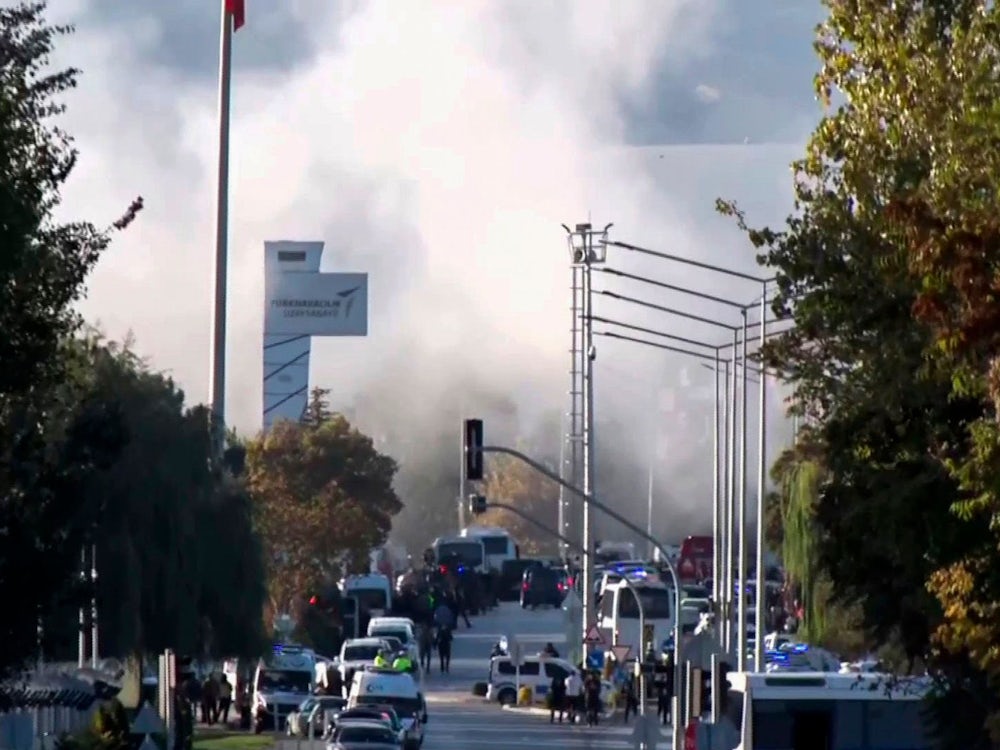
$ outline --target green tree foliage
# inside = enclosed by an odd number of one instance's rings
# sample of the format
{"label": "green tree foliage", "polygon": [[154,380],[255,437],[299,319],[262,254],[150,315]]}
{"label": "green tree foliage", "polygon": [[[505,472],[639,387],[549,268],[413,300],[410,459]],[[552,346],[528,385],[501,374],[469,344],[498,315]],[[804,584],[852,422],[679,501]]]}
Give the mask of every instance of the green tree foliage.
{"label": "green tree foliage", "polygon": [[[817,501],[821,561],[839,599],[863,602],[865,624],[880,641],[897,632],[908,658],[929,655],[954,687],[987,685],[982,678],[1000,676],[999,573],[995,506],[997,436],[991,380],[999,318],[994,314],[997,241],[996,177],[1000,163],[1000,125],[997,117],[1000,10],[984,0],[901,1],[827,0],[828,17],[818,30],[816,45],[821,64],[816,90],[825,102],[843,101],[825,116],[811,138],[804,158],[795,164],[796,210],[782,232],[748,229],[731,204],[721,208],[736,215],[763,260],[778,270],[778,310],[794,314],[796,329],[770,346],[766,359],[796,386],[797,410],[812,418],[827,477]],[[996,692],[981,690],[963,704],[981,719],[958,723],[977,727],[996,703]],[[984,737],[967,737],[951,742],[956,747],[988,746]],[[934,634],[938,649],[928,655]]]}
{"label": "green tree foliage", "polygon": [[396,461],[375,449],[372,439],[358,431],[342,415],[330,413],[322,390],[314,393],[307,413],[322,417],[301,423],[279,422],[247,445],[247,477],[254,504],[255,527],[261,536],[267,569],[268,616],[288,612],[298,616],[309,595],[345,573],[367,570],[369,551],[386,540],[394,516],[403,508],[392,486],[397,469]]}
{"label": "green tree foliage", "polygon": [[[125,228],[142,206],[139,199],[106,231],[84,222],[61,224],[52,216],[60,201],[60,190],[74,168],[77,154],[68,135],[57,127],[61,95],[76,84],[77,70],[53,70],[47,66],[55,42],[68,31],[45,24],[43,2],[8,4],[0,10],[0,332],[0,535],[0,601],[11,603],[0,622],[0,673],[16,665],[35,649],[35,623],[71,586],[73,569],[90,508],[79,503],[78,492],[89,471],[112,460],[120,442],[117,416],[99,404],[75,404],[60,387],[73,375],[67,369],[66,340],[80,322],[71,307],[82,295],[85,277],[109,243],[113,232]],[[30,583],[23,577],[30,570]]]}
{"label": "green tree foliage", "polygon": [[[169,378],[146,367],[128,346],[106,345],[95,337],[78,341],[77,359],[86,363],[85,375],[73,388],[80,403],[98,405],[118,415],[125,437],[118,459],[84,481],[79,500],[94,509],[92,537],[97,545],[101,641],[103,653],[124,654],[174,648],[181,653],[223,655],[259,653],[262,634],[257,627],[264,600],[262,556],[253,526],[250,496],[238,478],[212,467],[206,408],[185,409],[183,394]],[[50,652],[64,652],[76,646],[72,631],[51,627]]]}

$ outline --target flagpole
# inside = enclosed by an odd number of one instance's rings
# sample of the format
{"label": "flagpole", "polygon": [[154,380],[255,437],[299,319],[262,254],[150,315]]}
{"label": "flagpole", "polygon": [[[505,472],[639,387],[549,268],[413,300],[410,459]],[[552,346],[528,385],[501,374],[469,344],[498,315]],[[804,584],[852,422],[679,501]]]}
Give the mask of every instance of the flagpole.
{"label": "flagpole", "polygon": [[228,235],[229,152],[230,112],[231,50],[233,23],[229,11],[230,6],[228,0],[221,0],[221,17],[219,83],[219,138],[217,192],[215,267],[211,380],[212,428],[213,445],[217,456],[221,456],[224,447],[225,429],[227,315]]}

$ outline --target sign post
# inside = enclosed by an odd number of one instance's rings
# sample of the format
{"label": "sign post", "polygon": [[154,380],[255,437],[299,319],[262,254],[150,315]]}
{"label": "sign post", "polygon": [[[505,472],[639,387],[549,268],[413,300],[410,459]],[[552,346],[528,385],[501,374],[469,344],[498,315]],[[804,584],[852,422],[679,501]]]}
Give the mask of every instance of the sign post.
{"label": "sign post", "polygon": [[131,725],[130,733],[134,735],[144,735],[144,739],[139,746],[139,750],[158,750],[158,746],[151,736],[155,734],[166,734],[166,725],[162,719],[147,701],[138,712]]}
{"label": "sign post", "polygon": [[575,590],[571,588],[562,602],[567,649],[567,657],[572,664],[578,664],[582,659],[582,649],[579,639],[580,626],[582,615],[582,604]]}

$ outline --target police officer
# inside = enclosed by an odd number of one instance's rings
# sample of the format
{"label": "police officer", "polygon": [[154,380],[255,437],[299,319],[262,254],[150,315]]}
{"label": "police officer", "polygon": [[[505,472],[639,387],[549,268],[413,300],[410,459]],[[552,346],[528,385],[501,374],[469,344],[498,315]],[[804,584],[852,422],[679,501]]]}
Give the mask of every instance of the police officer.
{"label": "police officer", "polygon": [[387,658],[385,651],[379,651],[374,660],[374,666],[377,668],[387,668],[391,665]]}
{"label": "police officer", "polygon": [[392,664],[393,669],[400,672],[410,672],[413,667],[412,661],[405,652],[397,655]]}

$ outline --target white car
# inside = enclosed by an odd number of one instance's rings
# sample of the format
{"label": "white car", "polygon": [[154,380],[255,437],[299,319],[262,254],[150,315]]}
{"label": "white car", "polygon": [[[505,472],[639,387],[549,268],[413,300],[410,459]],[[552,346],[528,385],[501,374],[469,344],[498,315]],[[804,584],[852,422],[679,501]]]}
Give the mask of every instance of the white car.
{"label": "white car", "polygon": [[380,638],[371,637],[367,638],[352,639],[345,641],[340,651],[339,666],[343,683],[347,688],[349,676],[352,672],[360,671],[369,666],[373,666],[376,657],[379,653],[388,649],[388,642]]}
{"label": "white car", "polygon": [[408,656],[415,666],[419,666],[419,652],[415,628],[411,620],[407,618],[380,617],[371,619],[368,628],[368,637],[373,638],[395,638],[401,643]]}
{"label": "white car", "polygon": [[397,714],[404,728],[403,750],[417,750],[421,747],[424,737],[423,725],[428,721],[426,702],[412,675],[389,669],[381,669],[371,667],[356,673],[348,697],[348,708],[384,705],[391,706]]}

